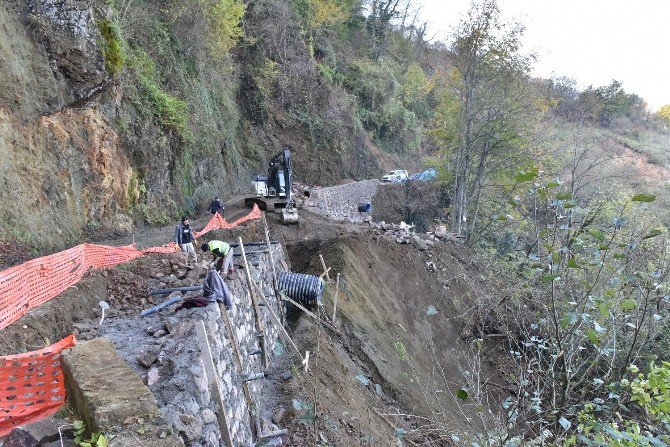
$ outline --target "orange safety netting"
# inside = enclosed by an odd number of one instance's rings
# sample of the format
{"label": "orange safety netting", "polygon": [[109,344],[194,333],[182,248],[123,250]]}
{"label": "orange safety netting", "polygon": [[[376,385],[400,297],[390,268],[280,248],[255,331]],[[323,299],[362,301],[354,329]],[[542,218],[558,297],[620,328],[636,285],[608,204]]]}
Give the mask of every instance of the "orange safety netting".
{"label": "orange safety netting", "polygon": [[66,348],[72,347],[75,343],[74,335],[70,335],[59,342],[41,350],[0,358],[0,437],[6,435],[16,426],[35,421],[55,413],[65,403],[65,389],[64,378],[60,360],[61,351]]}
{"label": "orange safety netting", "polygon": [[[78,282],[91,269],[108,268],[131,261],[147,253],[173,253],[180,249],[174,242],[164,246],[152,247],[143,250],[130,246],[119,247],[90,244],[82,244],[61,252],[34,259],[0,272],[0,330],[10,325],[32,309],[50,300]],[[58,358],[61,350],[74,344],[74,339],[71,335],[57,344],[39,351],[11,356],[0,357],[0,436],[9,431],[13,426],[42,418],[54,413],[63,404],[65,393],[62,384],[62,373]],[[216,213],[201,232],[195,235],[200,236],[212,230],[233,228],[249,220],[261,218],[261,210],[255,205],[250,213],[230,224]],[[55,378],[45,382],[45,374]]]}
{"label": "orange safety netting", "polygon": [[[0,272],[0,329],[4,328],[24,315],[30,310],[57,296],[68,288],[74,285],[91,269],[108,268],[131,261],[147,253],[171,253],[180,250],[175,243],[140,250],[132,246],[115,247],[91,244],[82,244],[61,252],[31,260],[19,265]],[[217,213],[196,236],[200,236],[212,230],[233,228],[249,220],[260,218],[262,212],[255,204],[253,210],[247,215],[230,224]]]}

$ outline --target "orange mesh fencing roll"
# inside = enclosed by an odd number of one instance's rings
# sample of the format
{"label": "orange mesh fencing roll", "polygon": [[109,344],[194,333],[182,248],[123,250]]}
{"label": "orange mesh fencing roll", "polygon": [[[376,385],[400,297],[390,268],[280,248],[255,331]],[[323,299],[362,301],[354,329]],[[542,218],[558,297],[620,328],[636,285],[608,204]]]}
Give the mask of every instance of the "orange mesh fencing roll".
{"label": "orange mesh fencing roll", "polygon": [[227,223],[217,211],[205,227],[200,231],[195,233],[196,238],[211,231],[219,229],[228,228]]}
{"label": "orange mesh fencing roll", "polygon": [[40,350],[17,355],[7,356],[0,358],[0,437],[6,435],[16,426],[21,425],[41,419],[55,413],[65,402],[65,389],[64,378],[60,360],[61,350],[74,346],[75,341],[73,334],[55,344]]}
{"label": "orange mesh fencing roll", "polygon": [[232,228],[253,219],[258,219],[261,217],[262,213],[259,207],[258,207],[255,203],[252,210],[248,215],[242,217],[230,224],[224,221],[228,226],[228,228]]}

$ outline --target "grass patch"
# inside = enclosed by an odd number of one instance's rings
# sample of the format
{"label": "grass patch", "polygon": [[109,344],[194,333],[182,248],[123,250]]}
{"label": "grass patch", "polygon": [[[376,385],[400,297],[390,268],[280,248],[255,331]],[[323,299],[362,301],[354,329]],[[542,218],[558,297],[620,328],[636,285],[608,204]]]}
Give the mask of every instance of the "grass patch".
{"label": "grass patch", "polygon": [[124,43],[119,25],[116,21],[111,21],[106,19],[98,20],[98,28],[103,38],[102,47],[102,53],[105,59],[105,70],[112,76],[116,76],[121,72],[126,62],[127,57],[124,46]]}
{"label": "grass patch", "polygon": [[187,127],[189,115],[187,103],[168,93],[163,90],[160,84],[155,62],[150,58],[148,54],[141,49],[133,49],[131,63],[139,78],[140,85],[152,107],[154,115],[159,119],[164,126],[172,128],[184,139],[188,140],[191,135]]}

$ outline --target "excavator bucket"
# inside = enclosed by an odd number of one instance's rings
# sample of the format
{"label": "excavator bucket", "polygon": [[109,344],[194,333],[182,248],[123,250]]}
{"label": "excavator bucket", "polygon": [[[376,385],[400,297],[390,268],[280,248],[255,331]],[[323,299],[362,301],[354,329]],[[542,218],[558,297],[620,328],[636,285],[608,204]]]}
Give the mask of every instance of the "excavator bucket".
{"label": "excavator bucket", "polygon": [[295,208],[281,208],[281,214],[280,221],[285,224],[296,224],[299,222],[298,213]]}

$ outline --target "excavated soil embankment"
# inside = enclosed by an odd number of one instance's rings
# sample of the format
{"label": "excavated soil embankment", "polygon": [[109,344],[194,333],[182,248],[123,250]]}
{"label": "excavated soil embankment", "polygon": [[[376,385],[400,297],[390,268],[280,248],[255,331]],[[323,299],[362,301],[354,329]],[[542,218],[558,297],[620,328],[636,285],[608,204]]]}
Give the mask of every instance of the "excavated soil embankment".
{"label": "excavated soil embankment", "polygon": [[[419,443],[431,440],[439,445],[449,445],[451,434],[471,433],[482,427],[471,418],[479,401],[464,402],[455,397],[458,389],[471,389],[474,375],[496,377],[490,362],[497,355],[484,349],[481,365],[475,368],[467,359],[471,353],[472,327],[476,322],[473,309],[475,297],[485,293],[479,267],[469,264],[466,251],[449,242],[437,241],[426,250],[421,250],[413,244],[399,244],[384,232],[365,225],[333,226],[331,222],[303,212],[303,228],[281,230],[294,271],[320,274],[323,270],[318,254],[322,253],[333,280],[337,271],[341,273],[337,315],[339,334],[328,330],[318,333],[310,321],[301,318],[294,326],[295,338],[301,348],[320,353],[310,377],[305,376],[285,392],[312,403],[314,392],[320,412],[316,430],[336,446],[368,440],[382,444],[395,443],[395,428],[406,428],[408,437]],[[314,432],[313,426],[296,425],[291,429],[297,434],[288,445],[302,445],[297,439],[310,439]],[[325,295],[322,313],[332,316],[334,288],[332,282]],[[483,401],[496,402],[499,398],[495,391]],[[431,433],[417,426],[430,425]],[[305,410],[295,410],[299,416]]]}

